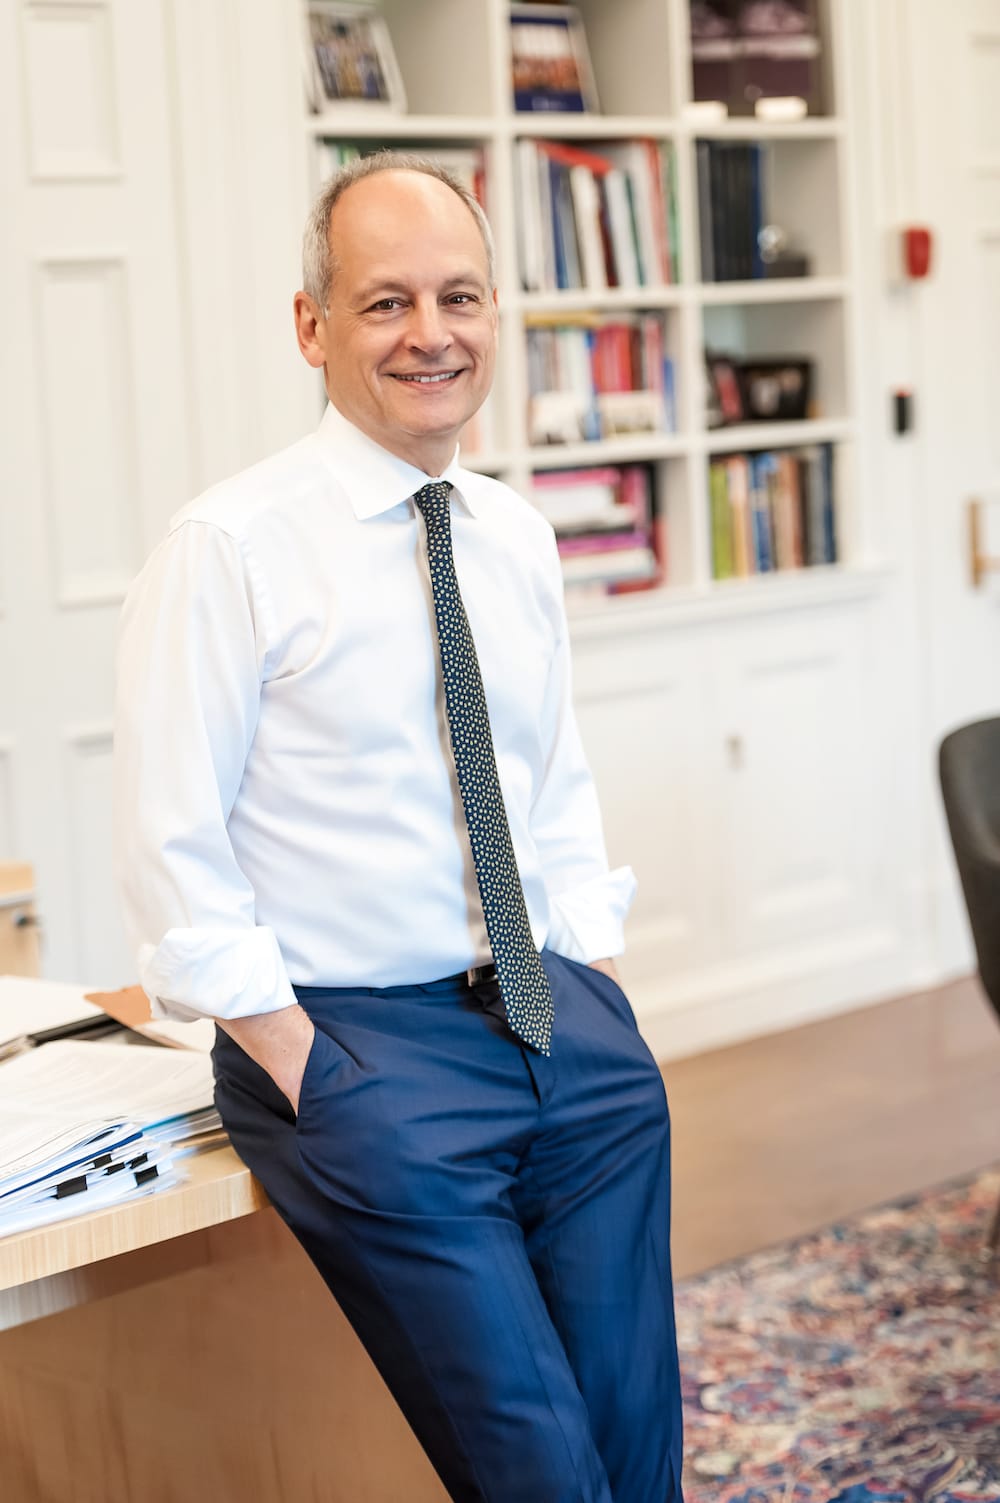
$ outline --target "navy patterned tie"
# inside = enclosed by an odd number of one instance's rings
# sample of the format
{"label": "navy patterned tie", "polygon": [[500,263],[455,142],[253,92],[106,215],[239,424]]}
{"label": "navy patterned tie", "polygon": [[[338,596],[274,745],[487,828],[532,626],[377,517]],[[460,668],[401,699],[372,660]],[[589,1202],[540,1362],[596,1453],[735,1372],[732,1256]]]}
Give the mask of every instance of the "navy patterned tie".
{"label": "navy patterned tie", "polygon": [[413,498],[426,523],[428,558],[450,735],[481,900],[501,993],[511,1030],[536,1051],[549,1055],[553,1018],[553,1003],[548,981],[532,937],[497,772],[487,706],[476,651],[460,593],[454,565],[450,521],[450,482],[426,484]]}

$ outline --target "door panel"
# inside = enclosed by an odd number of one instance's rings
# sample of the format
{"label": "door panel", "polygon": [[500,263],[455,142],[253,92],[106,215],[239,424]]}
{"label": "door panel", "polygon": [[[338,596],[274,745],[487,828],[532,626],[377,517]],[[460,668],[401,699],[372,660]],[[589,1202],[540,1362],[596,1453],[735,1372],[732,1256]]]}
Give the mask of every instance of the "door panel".
{"label": "door panel", "polygon": [[837,621],[760,622],[720,645],[716,666],[721,710],[716,736],[725,753],[726,768],[719,787],[717,842],[721,872],[721,917],[732,955],[786,947],[862,923],[866,915],[870,853],[871,774],[862,746],[864,664],[861,626],[856,620],[841,616]]}

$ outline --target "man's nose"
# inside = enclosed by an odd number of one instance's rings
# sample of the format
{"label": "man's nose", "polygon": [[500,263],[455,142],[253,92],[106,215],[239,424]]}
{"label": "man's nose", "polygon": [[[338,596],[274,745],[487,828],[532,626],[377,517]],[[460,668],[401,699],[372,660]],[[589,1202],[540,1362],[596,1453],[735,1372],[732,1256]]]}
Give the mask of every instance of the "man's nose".
{"label": "man's nose", "polygon": [[413,308],[407,331],[408,342],[414,347],[429,353],[436,353],[448,347],[452,341],[445,314],[435,298],[416,302]]}

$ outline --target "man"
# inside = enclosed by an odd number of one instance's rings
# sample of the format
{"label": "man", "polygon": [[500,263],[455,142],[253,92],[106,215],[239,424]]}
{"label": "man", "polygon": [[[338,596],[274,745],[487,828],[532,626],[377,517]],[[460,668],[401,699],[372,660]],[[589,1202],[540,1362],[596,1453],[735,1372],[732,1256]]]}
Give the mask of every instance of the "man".
{"label": "man", "polygon": [[139,946],[140,977],[158,1015],[217,1018],[217,1102],[234,1144],[327,1281],[382,1373],[453,1498],[468,1503],[659,1503],[680,1498],[680,1408],[669,1255],[668,1121],[662,1082],[613,973],[634,881],[628,868],[608,873],[595,796],[573,719],[558,557],[548,524],[508,488],[457,465],[456,436],[491,387],[498,327],[491,233],[475,200],[429,163],[386,155],[355,163],[324,189],[305,233],[305,289],[294,298],[298,344],[310,365],[323,370],[330,404],[317,434],[210,491],[179,514],[128,596],[121,628],[116,746],[117,852],[125,909]]}

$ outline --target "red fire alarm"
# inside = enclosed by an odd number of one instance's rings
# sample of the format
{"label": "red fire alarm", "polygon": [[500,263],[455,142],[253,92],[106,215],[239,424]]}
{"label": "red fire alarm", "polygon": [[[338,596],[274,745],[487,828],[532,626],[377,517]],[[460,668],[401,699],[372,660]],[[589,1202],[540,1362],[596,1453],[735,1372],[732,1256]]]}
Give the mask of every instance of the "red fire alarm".
{"label": "red fire alarm", "polygon": [[930,229],[922,226],[906,226],[902,232],[902,263],[904,275],[908,280],[921,280],[929,275],[932,261],[933,241]]}

